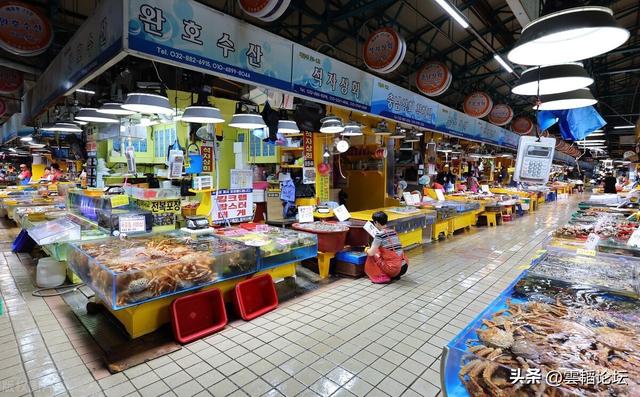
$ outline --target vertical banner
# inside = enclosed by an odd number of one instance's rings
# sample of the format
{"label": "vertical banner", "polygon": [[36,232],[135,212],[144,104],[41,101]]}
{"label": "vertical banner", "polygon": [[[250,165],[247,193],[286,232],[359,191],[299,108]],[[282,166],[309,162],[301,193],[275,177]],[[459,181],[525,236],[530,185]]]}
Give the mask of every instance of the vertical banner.
{"label": "vertical banner", "polygon": [[208,145],[201,145],[200,147],[200,151],[202,156],[203,166],[203,171],[201,172],[206,172],[210,173],[213,172],[213,147]]}
{"label": "vertical banner", "polygon": [[318,175],[317,178],[318,183],[317,186],[317,191],[316,193],[320,202],[325,202],[330,201],[330,179],[329,175]]}
{"label": "vertical banner", "polygon": [[305,131],[303,134],[303,145],[304,167],[314,167],[313,155],[314,147],[313,136],[312,132]]}

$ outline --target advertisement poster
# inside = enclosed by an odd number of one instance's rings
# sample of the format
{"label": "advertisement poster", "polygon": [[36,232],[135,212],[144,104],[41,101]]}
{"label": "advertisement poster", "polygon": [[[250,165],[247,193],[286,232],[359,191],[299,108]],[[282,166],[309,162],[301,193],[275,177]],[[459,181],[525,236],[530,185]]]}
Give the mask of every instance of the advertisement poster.
{"label": "advertisement poster", "polygon": [[315,167],[311,166],[312,167],[303,167],[303,184],[315,184],[316,178],[316,174]]}
{"label": "advertisement poster", "polygon": [[253,171],[249,170],[231,169],[230,172],[230,185],[231,189],[252,189],[253,185],[252,181],[253,177]]}
{"label": "advertisement poster", "polygon": [[303,149],[304,163],[304,167],[314,167],[313,156],[314,147],[313,138],[313,133],[305,131],[303,134]]}
{"label": "advertisement poster", "polygon": [[212,195],[212,207],[210,217],[214,223],[220,224],[226,222],[235,223],[251,221],[253,218],[253,198],[252,189],[232,189],[228,190],[219,190],[217,194]]}
{"label": "advertisement poster", "polygon": [[320,202],[325,202],[330,201],[330,179],[328,175],[320,176],[319,174],[317,181],[317,195]]}
{"label": "advertisement poster", "polygon": [[380,78],[376,78],[374,82],[374,86],[372,98],[371,113],[392,119],[401,122],[409,123],[424,128],[435,128],[439,104],[432,100],[423,96],[392,84]]}
{"label": "advertisement poster", "polygon": [[214,168],[213,150],[213,146],[203,145],[201,146],[200,147],[200,151],[202,156],[203,168],[203,172],[207,173],[208,172],[213,172]]}

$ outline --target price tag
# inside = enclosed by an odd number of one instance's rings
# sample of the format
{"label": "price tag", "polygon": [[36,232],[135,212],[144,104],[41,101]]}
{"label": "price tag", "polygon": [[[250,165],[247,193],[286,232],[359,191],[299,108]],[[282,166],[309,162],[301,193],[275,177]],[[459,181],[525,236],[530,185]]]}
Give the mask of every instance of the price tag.
{"label": "price tag", "polygon": [[484,184],[480,186],[482,187],[481,188],[482,192],[486,193],[490,193],[489,185]]}
{"label": "price tag", "polygon": [[121,216],[119,219],[119,229],[120,233],[127,233],[142,232],[146,231],[146,226],[145,217],[140,215],[133,215],[131,216]]}
{"label": "price tag", "polygon": [[413,200],[413,204],[416,205],[420,203],[420,194],[418,193],[414,193],[411,195]]}
{"label": "price tag", "polygon": [[437,197],[438,202],[439,201],[445,201],[445,199],[443,191],[440,189],[434,189]]}
{"label": "price tag", "polygon": [[584,249],[586,250],[590,250],[595,251],[595,250],[600,239],[600,237],[594,233],[590,233],[584,245]]}
{"label": "price tag", "polygon": [[367,221],[363,227],[365,231],[367,231],[371,236],[371,237],[375,238],[379,231],[370,221]]}
{"label": "price tag", "polygon": [[313,212],[313,206],[299,206],[298,209],[298,221],[301,223],[305,223],[312,222],[314,221]]}
{"label": "price tag", "polygon": [[342,222],[350,218],[351,216],[349,212],[344,205],[340,205],[340,206],[334,209],[333,210],[334,215],[336,216],[338,220]]}
{"label": "price tag", "polygon": [[576,250],[576,252],[578,255],[589,256],[596,256],[596,251],[594,250],[588,250],[581,248],[580,248]]}
{"label": "price tag", "polygon": [[634,232],[632,234],[627,242],[628,247],[629,246],[636,247],[640,247],[640,228],[636,228]]}
{"label": "price tag", "polygon": [[111,206],[112,208],[116,208],[129,205],[129,197],[126,195],[112,195],[114,196],[110,196],[110,200]]}
{"label": "price tag", "polygon": [[411,193],[407,192],[404,192],[403,195],[404,200],[407,205],[412,205],[416,204],[414,201],[414,199]]}
{"label": "price tag", "polygon": [[258,224],[256,227],[256,232],[260,233],[264,233],[269,232],[269,225],[263,224]]}

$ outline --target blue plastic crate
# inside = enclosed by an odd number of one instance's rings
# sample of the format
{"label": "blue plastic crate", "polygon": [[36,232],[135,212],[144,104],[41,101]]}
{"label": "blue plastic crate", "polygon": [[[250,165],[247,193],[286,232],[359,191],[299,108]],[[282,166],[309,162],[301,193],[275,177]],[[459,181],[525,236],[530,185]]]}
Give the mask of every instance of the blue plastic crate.
{"label": "blue plastic crate", "polygon": [[342,262],[360,265],[362,265],[366,262],[367,254],[359,251],[341,251],[336,254],[335,259]]}

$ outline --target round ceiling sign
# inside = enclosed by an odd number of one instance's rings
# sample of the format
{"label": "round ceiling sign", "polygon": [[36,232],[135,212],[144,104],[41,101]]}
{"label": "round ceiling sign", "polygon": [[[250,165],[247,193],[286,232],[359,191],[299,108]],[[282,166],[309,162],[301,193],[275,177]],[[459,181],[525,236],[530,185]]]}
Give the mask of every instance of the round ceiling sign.
{"label": "round ceiling sign", "polygon": [[7,51],[20,56],[33,56],[43,53],[50,45],[53,38],[53,31],[50,22],[44,13],[36,7],[22,2],[9,0],[0,2],[0,40],[0,47]]}
{"label": "round ceiling sign", "polygon": [[501,126],[508,124],[512,119],[514,115],[512,108],[508,105],[504,104],[497,104],[493,106],[493,107],[488,117],[488,121],[496,125]]}
{"label": "round ceiling sign", "polygon": [[516,117],[511,124],[511,130],[516,133],[520,135],[526,135],[530,134],[533,129],[533,122],[529,118],[524,116]]}
{"label": "round ceiling sign", "polygon": [[0,67],[0,93],[5,94],[12,93],[18,91],[22,87],[23,83],[23,73],[15,70],[4,67]]}
{"label": "round ceiling sign", "polygon": [[450,85],[452,80],[452,76],[447,67],[444,63],[437,61],[430,61],[421,67],[416,76],[416,84],[418,89],[424,94],[428,96],[436,96],[441,94],[447,90]]}
{"label": "round ceiling sign", "polygon": [[237,0],[240,6],[244,12],[253,16],[258,17],[262,16],[266,14],[270,11],[270,4],[274,0]]}
{"label": "round ceiling sign", "polygon": [[492,100],[487,93],[483,92],[475,92],[468,95],[465,99],[463,103],[463,109],[466,114],[473,117],[480,118],[487,116],[490,112],[492,108],[493,104]]}
{"label": "round ceiling sign", "polygon": [[396,31],[390,28],[381,28],[370,34],[363,48],[363,59],[368,68],[375,70],[381,69],[384,70],[395,64],[398,60],[402,52],[400,37]]}

